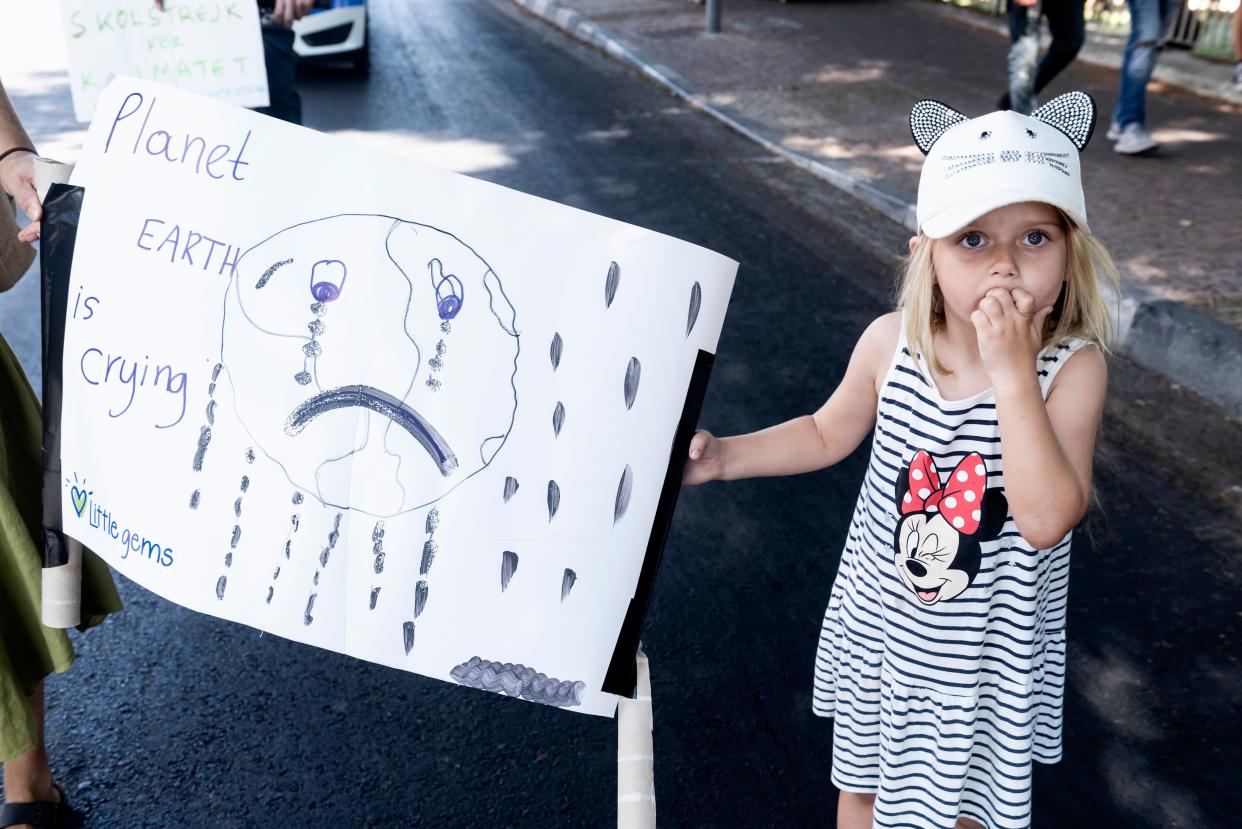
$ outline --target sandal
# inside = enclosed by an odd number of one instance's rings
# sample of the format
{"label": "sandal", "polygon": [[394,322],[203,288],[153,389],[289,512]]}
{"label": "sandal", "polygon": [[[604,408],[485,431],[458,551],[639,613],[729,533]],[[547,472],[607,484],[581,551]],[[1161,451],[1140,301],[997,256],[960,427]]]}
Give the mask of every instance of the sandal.
{"label": "sandal", "polygon": [[59,802],[42,801],[19,803],[7,803],[0,807],[0,829],[8,827],[29,825],[37,829],[81,829],[85,817],[70,806],[64,793],[59,785],[53,784],[60,798]]}

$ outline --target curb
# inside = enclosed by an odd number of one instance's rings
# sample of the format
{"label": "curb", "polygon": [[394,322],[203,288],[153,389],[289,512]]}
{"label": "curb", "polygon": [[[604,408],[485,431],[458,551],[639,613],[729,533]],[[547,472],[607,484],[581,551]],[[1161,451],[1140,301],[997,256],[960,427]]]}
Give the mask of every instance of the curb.
{"label": "curb", "polygon": [[914,228],[916,224],[914,205],[879,189],[860,179],[775,143],[733,116],[717,108],[687,82],[667,67],[649,62],[631,47],[610,34],[572,8],[557,0],[508,0],[577,39],[634,68],[669,92],[773,153],[857,198],[904,227]]}
{"label": "curb", "polygon": [[[1242,421],[1242,386],[1236,379],[1242,376],[1242,332],[1183,303],[1164,299],[1122,277],[1122,294],[1115,297],[1107,284],[1102,285],[1106,297],[1115,309],[1113,347],[1140,365],[1161,375],[1221,407],[1227,416]],[[633,68],[669,92],[776,155],[863,202],[906,229],[916,231],[915,206],[850,174],[777,144],[730,114],[711,104],[704,95],[670,69],[647,61],[640,53],[560,0],[507,0],[580,41]]]}

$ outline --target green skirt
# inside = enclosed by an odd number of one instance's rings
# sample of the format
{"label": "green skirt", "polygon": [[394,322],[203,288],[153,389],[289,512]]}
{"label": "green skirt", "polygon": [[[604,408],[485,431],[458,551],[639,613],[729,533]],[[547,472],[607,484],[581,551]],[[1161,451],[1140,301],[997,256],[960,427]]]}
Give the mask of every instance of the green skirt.
{"label": "green skirt", "polygon": [[[39,404],[15,356],[0,335],[0,762],[17,757],[34,747],[36,736],[34,717],[27,698],[49,673],[66,671],[75,655],[66,632],[41,625],[42,508],[41,499],[42,465],[42,423]],[[110,613],[120,610],[122,606],[106,564],[89,550],[84,552],[80,631],[99,624]]]}

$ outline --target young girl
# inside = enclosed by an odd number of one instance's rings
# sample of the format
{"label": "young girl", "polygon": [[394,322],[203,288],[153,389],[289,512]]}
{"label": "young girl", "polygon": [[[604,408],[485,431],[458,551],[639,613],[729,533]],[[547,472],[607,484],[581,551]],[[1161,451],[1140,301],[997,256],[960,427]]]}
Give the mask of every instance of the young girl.
{"label": "young girl", "polygon": [[814,471],[841,461],[872,432],[871,456],[823,623],[815,666],[814,713],[834,719],[832,780],[839,789],[839,827],[1027,827],[1030,822],[1031,763],[1059,761],[1065,654],[1065,609],[1071,533],[1091,502],[1092,452],[1105,397],[1108,314],[1098,286],[1101,278],[1118,279],[1108,254],[1087,228],[1078,157],[1094,129],[1095,105],[1084,93],[1069,93],[1027,116],[1002,111],[971,120],[938,102],[922,101],[911,112],[911,131],[927,158],[922,170],[917,213],[919,225],[901,281],[898,310],[874,321],[860,337],[840,386],[818,412],[755,433],[722,439],[700,430],[691,442],[686,483]]}

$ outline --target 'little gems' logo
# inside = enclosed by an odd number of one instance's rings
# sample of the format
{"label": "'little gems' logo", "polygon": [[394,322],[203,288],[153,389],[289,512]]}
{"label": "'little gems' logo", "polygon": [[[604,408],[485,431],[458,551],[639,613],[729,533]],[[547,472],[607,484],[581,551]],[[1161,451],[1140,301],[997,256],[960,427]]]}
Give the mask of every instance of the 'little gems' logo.
{"label": "'little gems' logo", "polygon": [[78,517],[82,517],[87,506],[89,497],[94,492],[86,490],[86,482],[83,478],[79,483],[75,472],[73,482],[65,480],[66,485],[70,487],[70,492],[73,505]]}
{"label": "'little gems' logo", "polygon": [[107,537],[117,542],[123,549],[121,560],[128,560],[132,553],[136,559],[148,561],[169,568],[174,562],[173,549],[122,525],[109,509],[94,499],[95,491],[87,489],[86,479],[79,480],[75,472],[73,480],[65,479],[65,483],[68,488],[74,510],[79,518],[85,517],[90,527],[101,532]]}

